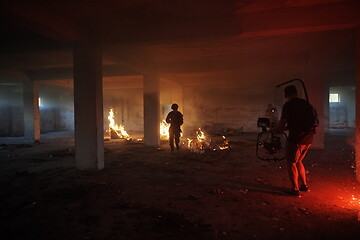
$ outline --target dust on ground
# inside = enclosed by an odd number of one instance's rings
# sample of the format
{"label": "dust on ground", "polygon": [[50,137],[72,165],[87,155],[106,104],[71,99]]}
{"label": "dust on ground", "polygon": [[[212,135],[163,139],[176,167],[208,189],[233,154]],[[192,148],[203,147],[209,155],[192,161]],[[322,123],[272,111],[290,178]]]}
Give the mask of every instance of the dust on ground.
{"label": "dust on ground", "polygon": [[184,148],[179,152],[171,153],[166,143],[161,144],[161,148],[146,147],[142,143],[119,140],[105,141],[105,168],[100,171],[79,171],[74,168],[74,140],[70,137],[44,139],[41,144],[32,145],[4,144],[0,146],[0,239],[6,240],[21,239],[68,239],[208,239],[353,239],[360,235],[360,223],[357,218],[360,207],[360,197],[359,184],[355,182],[354,153],[350,143],[351,132],[338,131],[326,136],[326,149],[322,151],[310,151],[305,160],[311,192],[303,194],[301,198],[295,198],[282,195],[281,191],[289,186],[285,162],[267,162],[256,159],[255,152],[256,134],[245,133],[235,139],[230,139],[232,146],[230,150],[200,153],[192,152]]}

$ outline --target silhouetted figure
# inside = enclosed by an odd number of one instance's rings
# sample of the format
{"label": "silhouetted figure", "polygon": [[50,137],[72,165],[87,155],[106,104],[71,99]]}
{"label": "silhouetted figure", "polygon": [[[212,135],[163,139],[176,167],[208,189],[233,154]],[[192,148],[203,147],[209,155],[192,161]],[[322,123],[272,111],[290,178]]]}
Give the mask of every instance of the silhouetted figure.
{"label": "silhouetted figure", "polygon": [[169,142],[171,149],[171,151],[174,151],[174,139],[175,141],[176,149],[178,150],[180,149],[179,145],[181,132],[182,132],[180,127],[183,123],[183,117],[182,113],[178,111],[179,106],[176,104],[172,104],[171,109],[173,110],[172,111],[168,113],[166,120],[167,123],[170,123],[169,132]]}
{"label": "silhouetted figure", "polygon": [[[313,141],[313,138],[316,132],[317,115],[316,116],[313,108],[308,101],[298,98],[296,87],[292,85],[284,88],[285,97],[288,101],[283,106],[281,118],[275,131],[283,132],[281,131],[289,130],[289,134],[286,149],[286,157],[289,176],[292,187],[290,190],[283,191],[284,193],[291,196],[300,197],[300,191],[307,192],[308,190],[305,167],[302,162],[307,152]],[[301,184],[299,187],[299,181]]]}

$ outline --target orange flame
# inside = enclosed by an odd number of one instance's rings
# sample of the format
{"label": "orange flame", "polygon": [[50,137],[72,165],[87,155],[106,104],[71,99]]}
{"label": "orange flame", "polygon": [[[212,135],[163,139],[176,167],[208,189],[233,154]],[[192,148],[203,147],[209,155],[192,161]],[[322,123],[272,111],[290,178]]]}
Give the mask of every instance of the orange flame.
{"label": "orange flame", "polygon": [[120,126],[115,123],[114,116],[114,112],[112,108],[110,108],[108,119],[109,121],[109,131],[114,131],[119,138],[131,139],[131,138],[127,132],[126,133],[125,129],[123,125],[120,125]]}
{"label": "orange flame", "polygon": [[160,124],[160,137],[161,139],[165,139],[165,140],[169,139],[169,130],[170,124],[168,123],[164,120],[162,120]]}
{"label": "orange flame", "polygon": [[195,133],[197,133],[197,140],[200,142],[205,142],[206,138],[205,134],[204,133],[201,129],[200,127],[199,130]]}
{"label": "orange flame", "polygon": [[220,151],[221,150],[225,150],[230,148],[230,146],[229,142],[226,138],[225,136],[222,136],[224,140],[222,145],[219,146]]}
{"label": "orange flame", "polygon": [[199,130],[195,132],[197,133],[196,139],[187,138],[187,146],[193,151],[198,151],[202,152],[206,149],[204,148],[210,147],[211,140],[208,140],[204,132],[199,128]]}
{"label": "orange flame", "polygon": [[198,151],[203,152],[207,149],[210,149],[214,151],[219,150],[225,150],[230,149],[231,146],[225,136],[222,136],[223,140],[221,144],[216,146],[214,142],[208,136],[207,137],[200,127],[196,132],[196,139],[191,138],[187,138],[187,147],[191,149],[193,151]]}

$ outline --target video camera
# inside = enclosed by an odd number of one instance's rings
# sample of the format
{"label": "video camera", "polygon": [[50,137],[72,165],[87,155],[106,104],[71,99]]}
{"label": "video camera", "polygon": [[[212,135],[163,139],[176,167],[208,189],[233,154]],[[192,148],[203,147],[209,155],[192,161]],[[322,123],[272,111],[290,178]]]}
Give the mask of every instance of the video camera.
{"label": "video camera", "polygon": [[287,139],[287,135],[283,132],[279,133],[274,133],[270,131],[271,123],[269,118],[258,118],[257,125],[259,127],[263,130],[259,133],[257,137],[257,142],[256,153],[258,158],[262,160],[272,161],[276,161],[285,159],[285,149],[282,147],[285,143]]}
{"label": "video camera", "polygon": [[257,125],[259,127],[261,127],[263,132],[267,130],[269,127],[270,129],[270,119],[268,118],[258,118]]}

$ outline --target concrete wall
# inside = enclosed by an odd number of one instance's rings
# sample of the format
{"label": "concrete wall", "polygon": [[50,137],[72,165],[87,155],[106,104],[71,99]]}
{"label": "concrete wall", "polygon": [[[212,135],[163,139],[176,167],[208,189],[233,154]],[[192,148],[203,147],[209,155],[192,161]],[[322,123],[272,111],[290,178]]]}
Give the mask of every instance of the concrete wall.
{"label": "concrete wall", "polygon": [[108,119],[110,108],[114,108],[114,116],[116,124],[120,125],[120,124],[124,125],[126,131],[131,135],[131,132],[138,131],[143,131],[143,89],[141,88],[125,89],[104,90],[104,130],[107,130],[109,122]]}
{"label": "concrete wall", "polygon": [[171,106],[174,102],[175,103],[179,105],[179,111],[186,115],[184,111],[183,92],[183,87],[180,85],[174,82],[164,81],[160,81],[160,118],[161,120],[166,119],[167,114],[171,111]]}
{"label": "concrete wall", "polygon": [[213,131],[218,131],[225,130],[230,128],[239,132],[243,131],[254,132],[260,131],[257,127],[257,121],[258,117],[264,117],[267,107],[269,103],[274,104],[274,96],[275,90],[274,85],[265,84],[263,85],[260,84],[256,87],[244,87],[233,85],[184,88],[184,112],[186,113],[184,127],[186,128],[186,132],[191,132],[198,128],[209,129]]}
{"label": "concrete wall", "polygon": [[330,93],[338,93],[340,98],[340,102],[338,103],[329,103],[330,105],[330,127],[355,127],[355,87],[349,87],[344,86],[346,87],[331,87],[330,89]]}
{"label": "concrete wall", "polygon": [[[73,107],[73,97],[72,90],[70,89],[52,86],[40,85],[39,94],[43,105],[40,109],[41,133],[68,130],[74,130]],[[19,84],[3,84],[0,88],[0,136],[4,137],[7,136],[23,136],[24,132],[23,107],[22,92],[22,86]]]}
{"label": "concrete wall", "polygon": [[74,130],[74,117],[73,94],[73,90],[69,88],[60,87],[56,86],[44,85],[40,85],[39,90],[39,96],[41,100],[42,106],[40,106],[40,125],[41,133],[51,132],[58,131],[65,131]]}
{"label": "concrete wall", "polygon": [[24,131],[23,118],[22,86],[19,84],[2,84],[0,88],[0,137],[11,136],[22,136]]}

